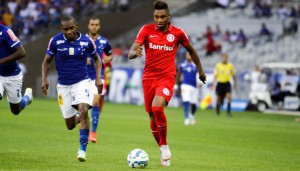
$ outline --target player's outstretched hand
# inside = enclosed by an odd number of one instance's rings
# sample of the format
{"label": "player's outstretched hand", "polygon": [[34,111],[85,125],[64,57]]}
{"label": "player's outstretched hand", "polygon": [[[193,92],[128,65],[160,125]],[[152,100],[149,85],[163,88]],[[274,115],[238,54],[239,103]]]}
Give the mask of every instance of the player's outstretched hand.
{"label": "player's outstretched hand", "polygon": [[199,73],[199,78],[203,83],[204,85],[206,81],[206,74],[205,73],[201,73],[200,75]]}
{"label": "player's outstretched hand", "polygon": [[96,79],[95,84],[98,90],[98,94],[101,94],[103,89],[103,83],[101,79]]}
{"label": "player's outstretched hand", "polygon": [[49,82],[46,80],[42,82],[42,88],[41,86],[42,92],[42,94],[43,96],[47,96],[47,91],[49,87]]}
{"label": "player's outstretched hand", "polygon": [[136,51],[137,58],[138,57],[142,57],[143,55],[143,47],[141,46],[139,46]]}

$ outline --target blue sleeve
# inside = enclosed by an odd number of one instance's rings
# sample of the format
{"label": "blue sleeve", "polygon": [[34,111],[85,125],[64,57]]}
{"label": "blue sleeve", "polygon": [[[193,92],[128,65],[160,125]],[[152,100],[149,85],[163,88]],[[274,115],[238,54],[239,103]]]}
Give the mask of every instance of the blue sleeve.
{"label": "blue sleeve", "polygon": [[7,29],[6,31],[5,29],[4,36],[4,37],[8,45],[12,48],[16,48],[21,45],[20,41],[19,40],[11,29]]}
{"label": "blue sleeve", "polygon": [[96,47],[94,42],[90,39],[87,41],[89,41],[88,45],[86,51],[87,49],[87,53],[91,55],[91,56],[95,54],[96,52]]}
{"label": "blue sleeve", "polygon": [[104,52],[107,56],[112,54],[112,49],[108,41],[107,41],[104,48]]}
{"label": "blue sleeve", "polygon": [[54,56],[56,53],[56,48],[55,41],[53,41],[53,37],[52,37],[49,42],[48,47],[46,53],[46,54],[50,56]]}

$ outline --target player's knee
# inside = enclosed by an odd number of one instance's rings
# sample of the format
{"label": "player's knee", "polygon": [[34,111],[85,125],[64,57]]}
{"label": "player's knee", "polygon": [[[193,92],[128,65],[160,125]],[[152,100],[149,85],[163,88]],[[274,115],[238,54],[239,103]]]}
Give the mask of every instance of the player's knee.
{"label": "player's knee", "polygon": [[149,117],[151,121],[154,121],[154,116],[152,112],[147,113],[149,114]]}
{"label": "player's knee", "polygon": [[152,112],[154,115],[158,113],[163,113],[164,109],[163,107],[159,106],[154,106],[156,107],[152,107]]}
{"label": "player's knee", "polygon": [[76,126],[76,124],[68,124],[66,125],[68,130],[73,130]]}
{"label": "player's knee", "polygon": [[13,110],[12,108],[11,112],[15,115],[17,115],[21,112],[18,110]]}
{"label": "player's knee", "polygon": [[14,115],[18,115],[21,111],[20,109],[12,107],[11,110],[11,111]]}
{"label": "player's knee", "polygon": [[79,105],[78,111],[80,112],[80,117],[86,117],[88,113],[89,105],[85,104],[81,104],[83,105]]}
{"label": "player's knee", "polygon": [[95,94],[93,99],[92,106],[99,106],[100,96],[101,95]]}

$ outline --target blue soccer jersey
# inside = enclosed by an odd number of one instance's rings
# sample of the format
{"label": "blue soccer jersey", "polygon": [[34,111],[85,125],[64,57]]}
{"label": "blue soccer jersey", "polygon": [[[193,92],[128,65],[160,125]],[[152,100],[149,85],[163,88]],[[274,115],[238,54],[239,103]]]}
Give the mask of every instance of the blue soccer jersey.
{"label": "blue soccer jersey", "polygon": [[[94,40],[96,47],[97,52],[101,59],[103,58],[103,53],[105,53],[107,55],[111,55],[112,53],[112,49],[107,38],[100,36],[95,40]],[[96,71],[94,65],[94,61],[92,58],[91,63],[91,64],[87,66],[88,68],[88,74],[90,78],[90,79],[95,80],[96,78]],[[104,66],[102,62],[102,66],[101,75],[102,79],[104,79]]]}
{"label": "blue soccer jersey", "polygon": [[[0,24],[0,59],[4,58],[14,53],[17,47],[19,47],[21,44],[19,40],[15,35],[12,30],[5,26]],[[21,71],[20,67],[18,65],[17,61],[10,61],[12,62],[7,62],[3,64],[0,64],[0,76],[13,76],[19,74]]]}
{"label": "blue soccer jersey", "polygon": [[197,87],[196,76],[198,71],[194,63],[191,62],[189,63],[185,61],[186,62],[181,63],[180,66],[180,70],[183,76],[183,79],[182,84],[187,84],[192,86]]}
{"label": "blue soccer jersey", "polygon": [[78,39],[72,42],[66,39],[62,32],[52,37],[49,43],[48,48],[46,53],[50,56],[55,56],[56,68],[58,75],[58,83],[64,85],[71,85],[79,82],[83,80],[88,78],[87,66],[86,62],[87,60],[87,56],[95,55],[96,51],[95,46],[93,42],[89,37],[85,36],[78,32]]}

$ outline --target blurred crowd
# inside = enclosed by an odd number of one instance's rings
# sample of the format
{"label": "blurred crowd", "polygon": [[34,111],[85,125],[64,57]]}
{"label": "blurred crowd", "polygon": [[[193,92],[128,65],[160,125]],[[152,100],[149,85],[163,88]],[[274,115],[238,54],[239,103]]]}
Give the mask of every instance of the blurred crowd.
{"label": "blurred crowd", "polygon": [[6,25],[12,29],[19,38],[23,40],[25,39],[34,37],[34,33],[42,33],[48,29],[59,24],[59,18],[63,15],[88,15],[97,10],[112,10],[114,11],[119,10],[124,11],[129,8],[129,0],[10,0],[6,1],[1,1],[0,8],[0,23]]}
{"label": "blurred crowd", "polygon": [[[300,18],[300,5],[297,3],[288,3],[280,1],[279,3],[277,0],[275,4],[272,0],[256,0],[252,1],[242,0],[217,0],[215,6],[217,8],[221,8],[225,10],[230,10],[241,9],[242,13],[246,7],[250,6],[253,11],[251,17],[256,18],[268,18],[272,17],[277,19],[282,24],[283,32],[281,35],[277,35],[276,39],[279,39],[287,35],[292,35],[298,33],[298,22]],[[254,38],[258,38],[263,39],[268,42],[271,41],[275,37],[273,32],[268,27],[266,23],[262,23],[260,28],[255,35],[247,35],[241,27],[239,30],[227,30],[221,31],[220,27],[217,23],[214,30],[208,25],[206,31],[202,37],[197,38],[196,42],[203,39],[206,39],[206,43],[204,48],[206,51],[206,56],[209,56],[215,52],[220,52],[222,49],[221,43],[224,42],[241,47],[242,48],[246,46],[248,40]]]}

